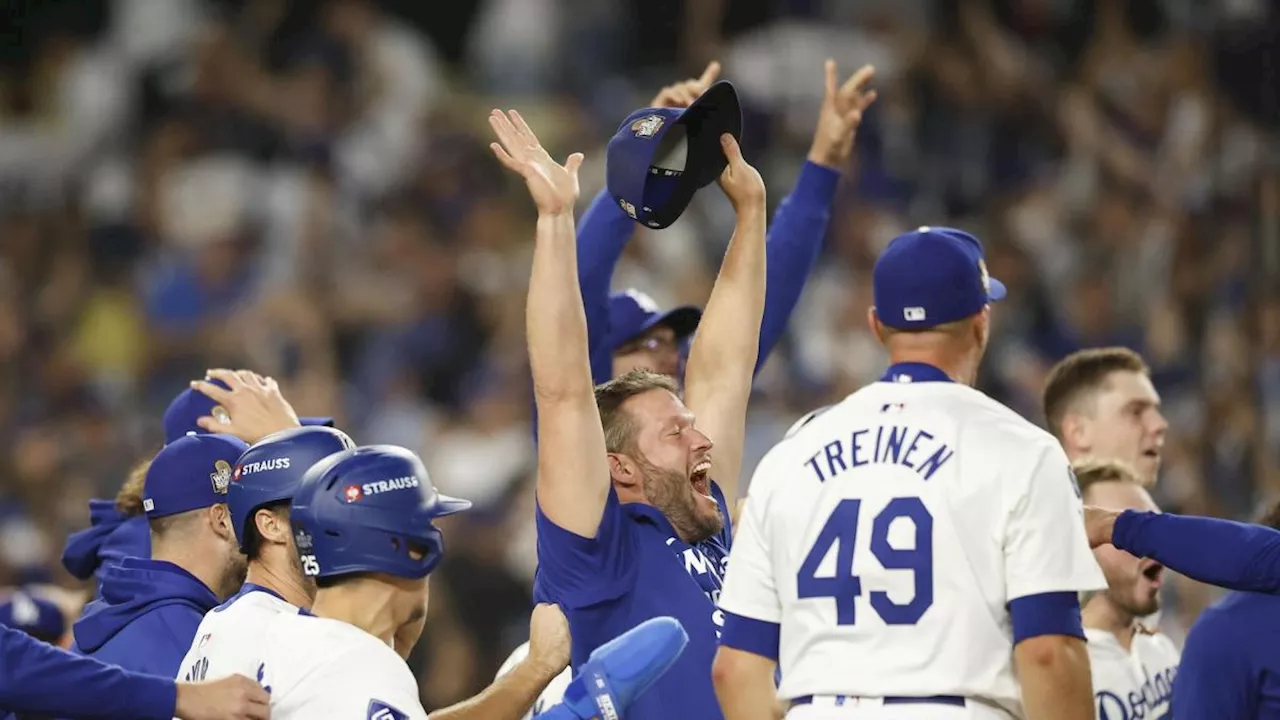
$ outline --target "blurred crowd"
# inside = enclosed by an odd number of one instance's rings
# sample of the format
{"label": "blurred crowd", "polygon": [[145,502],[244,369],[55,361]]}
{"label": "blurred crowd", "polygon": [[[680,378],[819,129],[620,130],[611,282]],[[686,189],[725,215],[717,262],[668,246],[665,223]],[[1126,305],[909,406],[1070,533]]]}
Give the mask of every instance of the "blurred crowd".
{"label": "blurred crowd", "polygon": [[[450,556],[433,581],[431,619],[414,659],[427,709],[458,700],[484,685],[526,631],[533,569],[531,397],[522,331],[533,209],[488,153],[485,115],[490,106],[519,107],[556,155],[585,151],[583,204],[603,185],[603,144],[620,120],[664,86],[719,58],[746,103],[745,151],[764,175],[774,204],[788,192],[808,146],[822,92],[822,59],[833,56],[844,74],[872,62],[880,98],[859,132],[855,164],[846,169],[824,253],[784,341],[760,377],[751,410],[745,473],[800,413],[878,378],[885,359],[865,325],[871,262],[888,238],[918,224],[951,224],[985,240],[991,273],[1008,284],[1011,299],[1000,305],[981,388],[1033,419],[1047,367],[1076,348],[1120,343],[1145,353],[1171,423],[1157,499],[1166,510],[1245,518],[1280,489],[1280,5],[1264,0],[506,0],[399,1],[7,0],[0,26],[0,586],[39,582],[77,588],[57,562],[65,535],[88,524],[87,499],[114,496],[132,463],[160,447],[160,413],[173,396],[211,367],[246,367],[277,378],[300,415],[332,415],[359,442],[396,442],[421,452],[441,492],[474,499],[478,509],[447,526]],[[638,230],[614,284],[642,288],[661,303],[704,302],[734,221],[727,202],[711,187],[670,230]],[[1174,583],[1164,622],[1185,627],[1210,598],[1202,587]]]}

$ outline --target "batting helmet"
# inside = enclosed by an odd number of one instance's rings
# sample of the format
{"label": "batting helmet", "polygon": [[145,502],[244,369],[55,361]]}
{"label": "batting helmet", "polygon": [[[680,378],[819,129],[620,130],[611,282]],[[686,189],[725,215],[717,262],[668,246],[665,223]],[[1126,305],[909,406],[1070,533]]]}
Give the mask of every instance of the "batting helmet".
{"label": "batting helmet", "polygon": [[348,450],[330,456],[310,467],[293,497],[291,520],[304,574],[322,579],[364,572],[380,572],[408,579],[419,579],[428,575],[444,556],[442,532],[431,523],[434,519],[470,508],[470,501],[440,495],[433,486],[422,462],[412,451],[392,445],[375,445]]}
{"label": "batting helmet", "polygon": [[233,469],[227,502],[237,539],[242,551],[246,549],[246,537],[255,512],[268,504],[290,500],[303,475],[313,464],[334,453],[355,448],[355,444],[348,435],[337,429],[321,426],[305,426],[275,433],[260,440],[242,453]]}

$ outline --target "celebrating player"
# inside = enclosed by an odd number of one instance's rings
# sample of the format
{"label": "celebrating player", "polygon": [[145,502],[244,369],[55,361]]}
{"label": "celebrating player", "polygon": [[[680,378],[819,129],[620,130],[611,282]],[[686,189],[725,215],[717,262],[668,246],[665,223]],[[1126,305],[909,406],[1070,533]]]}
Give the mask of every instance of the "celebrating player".
{"label": "celebrating player", "polygon": [[247,449],[235,463],[228,493],[228,508],[240,551],[246,556],[248,567],[244,584],[236,594],[203,617],[176,675],[190,682],[223,677],[230,674],[255,675],[262,659],[261,639],[271,617],[279,613],[297,614],[300,608],[309,608],[315,593],[314,581],[302,572],[289,521],[289,505],[304,473],[315,463],[329,455],[356,447],[347,434],[329,427],[302,427],[270,435]]}
{"label": "celebrating player", "polygon": [[[420,459],[408,450],[392,446],[369,446],[332,454],[311,467],[294,493],[290,517],[303,571],[316,579],[318,587],[312,613],[277,613],[270,618],[261,646],[265,649],[257,676],[270,691],[272,716],[277,720],[343,717],[414,720],[425,718],[412,672],[392,648],[400,627],[417,627],[427,608],[429,574],[443,558],[443,537],[433,520],[468,508],[471,503],[437,494]],[[520,718],[568,661],[568,639],[564,616],[553,606],[539,606],[531,621],[531,654],[522,665],[475,698],[434,714],[437,720]],[[589,718],[595,715],[596,699],[623,710],[634,690],[652,680],[653,671],[592,675],[595,687],[580,687],[570,693],[594,710],[585,715],[561,706],[554,718]],[[665,667],[678,643],[668,627],[658,644],[631,648],[646,651],[633,660]]]}
{"label": "celebrating player", "polygon": [[[1099,718],[1158,718],[1168,713],[1174,677],[1178,672],[1179,654],[1175,645],[1164,635],[1143,625],[1140,620],[1158,611],[1160,582],[1163,566],[1151,560],[1138,558],[1109,546],[1095,548],[1094,553],[1107,580],[1106,591],[1085,593],[1082,599],[1082,619],[1088,643],[1094,695]],[[1073,466],[1084,502],[1107,508],[1159,511],[1134,470],[1117,461],[1086,461]],[[1202,717],[1206,715],[1192,714],[1185,717]]]}
{"label": "celebrating player", "polygon": [[1077,593],[1106,587],[1080,524],[1080,504],[1065,455],[1054,438],[972,387],[989,337],[990,302],[1004,297],[1004,286],[987,275],[980,242],[972,235],[954,229],[923,227],[893,239],[875,263],[869,324],[893,362],[882,378],[828,409],[811,414],[763,459],[754,474],[720,603],[726,622],[713,673],[727,720],[773,718],[772,674],[781,665],[780,699],[790,701],[794,718],[848,717],[848,706],[869,707],[876,718],[1093,718],[1089,667]]}
{"label": "celebrating player", "polygon": [[1160,398],[1151,381],[1149,368],[1139,355],[1126,348],[1109,347],[1078,351],[1058,362],[1050,371],[1043,394],[1043,408],[1049,430],[1056,436],[1073,463],[1092,458],[1122,461],[1135,471],[1145,487],[1153,487],[1157,478],[1167,423],[1160,411]]}
{"label": "celebrating player", "polygon": [[[573,666],[579,666],[591,650],[648,618],[667,614],[678,619],[689,634],[689,649],[627,715],[630,720],[682,717],[713,718],[720,716],[708,676],[718,631],[714,604],[731,536],[725,497],[711,477],[736,479],[741,459],[746,407],[756,356],[764,292],[764,185],[758,173],[745,162],[732,135],[717,132],[737,110],[736,98],[723,89],[704,96],[699,134],[690,134],[688,156],[704,158],[708,166],[687,169],[694,177],[718,176],[738,215],[737,225],[689,359],[685,407],[671,378],[643,371],[631,372],[592,391],[582,301],[576,281],[573,208],[578,192],[577,171],[583,156],[574,153],[563,166],[553,161],[518,114],[493,111],[489,120],[499,140],[492,148],[504,165],[523,176],[539,213],[526,317],[528,344],[538,410],[539,459],[537,485],[538,567],[534,598],[559,603],[566,611],[574,637]],[[679,117],[674,113],[660,123],[645,116],[628,118],[619,133],[653,134],[653,127]],[[712,142],[720,147],[720,160],[711,160]]]}
{"label": "celebrating player", "polygon": [[151,559],[127,558],[105,570],[101,598],[89,604],[74,626],[75,651],[133,670],[174,677],[204,614],[235,592],[245,577],[245,560],[239,551],[225,500],[234,464],[248,445],[231,435],[191,435],[165,445],[149,466],[145,481],[143,502],[151,533]]}

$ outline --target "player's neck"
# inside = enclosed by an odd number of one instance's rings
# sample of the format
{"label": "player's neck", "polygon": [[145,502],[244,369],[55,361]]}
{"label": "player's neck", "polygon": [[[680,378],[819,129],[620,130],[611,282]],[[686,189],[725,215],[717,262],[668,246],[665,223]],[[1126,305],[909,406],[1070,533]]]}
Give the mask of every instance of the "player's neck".
{"label": "player's neck", "polygon": [[167,562],[178,566],[196,578],[214,593],[220,600],[224,600],[233,590],[219,586],[223,581],[223,568],[213,559],[216,555],[195,546],[181,547],[174,543],[162,542],[157,544],[156,535],[152,534],[151,560]]}
{"label": "player's neck", "polygon": [[273,557],[249,562],[246,582],[266,588],[277,594],[287,602],[297,607],[309,609],[312,603],[312,596],[296,578],[292,572],[279,570],[284,566]]}
{"label": "player's neck", "polygon": [[1082,611],[1082,624],[1086,627],[1111,633],[1125,650],[1129,650],[1135,630],[1136,617],[1108,600],[1105,595],[1099,595],[1088,601]]}
{"label": "player's neck", "polygon": [[398,627],[391,606],[393,589],[383,588],[360,577],[318,591],[311,612],[316,616],[342,621],[359,628],[394,648],[394,635]]}
{"label": "player's neck", "polygon": [[948,357],[949,353],[942,353],[933,349],[891,348],[890,353],[890,364],[909,363],[916,363],[928,365],[939,369],[955,382],[966,385],[971,385],[976,374],[970,363],[960,358]]}

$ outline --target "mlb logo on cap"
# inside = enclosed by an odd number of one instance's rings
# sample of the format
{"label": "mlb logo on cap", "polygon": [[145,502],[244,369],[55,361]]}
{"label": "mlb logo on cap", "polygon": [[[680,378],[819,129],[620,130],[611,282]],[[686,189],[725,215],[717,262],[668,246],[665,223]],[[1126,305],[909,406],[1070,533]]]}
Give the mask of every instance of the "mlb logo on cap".
{"label": "mlb logo on cap", "polygon": [[713,85],[687,109],[647,108],[638,110],[626,118],[608,144],[606,162],[607,188],[619,207],[637,222],[656,229],[668,227],[683,213],[696,191],[716,180],[728,164],[719,139],[724,132],[740,139],[742,123],[741,105],[735,89],[725,80]]}
{"label": "mlb logo on cap", "polygon": [[978,313],[988,303],[1002,299],[1006,293],[1005,285],[988,274],[982,245],[975,236],[955,228],[924,226],[893,238],[877,260],[873,272],[873,288],[876,317],[886,326],[901,330],[923,330],[963,319]]}

